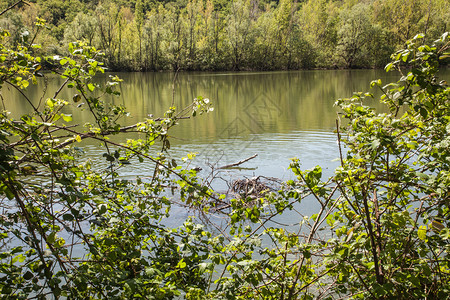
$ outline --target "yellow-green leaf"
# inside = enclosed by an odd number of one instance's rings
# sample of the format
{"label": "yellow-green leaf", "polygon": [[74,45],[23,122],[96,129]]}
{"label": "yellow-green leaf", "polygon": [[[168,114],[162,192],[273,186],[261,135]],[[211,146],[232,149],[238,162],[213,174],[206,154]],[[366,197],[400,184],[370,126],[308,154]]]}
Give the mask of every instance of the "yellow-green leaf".
{"label": "yellow-green leaf", "polygon": [[177,265],[177,268],[181,268],[182,269],[186,267],[186,262],[185,264],[184,259],[181,259]]}
{"label": "yellow-green leaf", "polygon": [[426,239],[427,227],[425,226],[420,226],[418,230],[418,235],[419,239],[424,240]]}
{"label": "yellow-green leaf", "polygon": [[61,116],[65,122],[69,122],[72,121],[72,116],[68,114],[61,114]]}
{"label": "yellow-green leaf", "polygon": [[94,91],[95,87],[93,84],[89,83],[87,86],[88,88],[91,92]]}
{"label": "yellow-green leaf", "polygon": [[54,104],[54,100],[50,98],[48,100],[47,98],[46,104],[51,108],[53,108]]}
{"label": "yellow-green leaf", "polygon": [[22,88],[24,88],[28,87],[29,83],[27,80],[22,80],[21,83]]}

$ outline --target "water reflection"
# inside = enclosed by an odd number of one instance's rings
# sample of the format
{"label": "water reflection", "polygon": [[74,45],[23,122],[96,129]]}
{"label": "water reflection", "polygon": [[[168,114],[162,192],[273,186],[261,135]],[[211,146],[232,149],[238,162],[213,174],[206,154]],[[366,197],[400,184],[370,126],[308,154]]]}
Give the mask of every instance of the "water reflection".
{"label": "water reflection", "polygon": [[[329,176],[337,165],[335,159],[339,156],[334,132],[337,112],[333,105],[336,99],[351,96],[354,91],[368,91],[371,81],[380,78],[385,83],[396,81],[398,77],[395,73],[387,73],[382,70],[320,70],[318,71],[303,71],[260,73],[179,73],[174,81],[174,73],[124,73],[118,74],[124,81],[120,86],[121,97],[109,100],[125,105],[132,116],[124,122],[130,125],[150,115],[161,116],[173,102],[179,109],[189,105],[196,96],[210,97],[215,109],[212,113],[183,121],[172,133],[172,156],[178,158],[189,152],[199,152],[198,157],[194,164],[203,168],[205,173],[211,164],[223,165],[235,162],[256,154],[256,158],[242,165],[246,169],[225,172],[230,180],[238,177],[263,175],[287,180],[293,175],[287,170],[291,157],[299,157],[303,168],[310,168],[316,165],[322,165],[324,169],[324,176]],[[14,91],[5,89],[2,92],[7,105],[17,117],[30,111],[29,104]],[[131,167],[122,170],[122,175],[130,178],[150,173],[152,165]],[[79,111],[74,104],[66,112],[74,114],[74,119],[80,124],[93,121],[85,112]],[[83,145],[87,157],[100,157],[104,151],[100,149],[97,142]],[[52,95],[62,85],[63,80],[55,76],[48,79],[47,97]],[[27,94],[37,103],[43,97],[43,84],[29,87]],[[71,99],[77,91],[64,88],[58,98]],[[443,70],[440,79],[450,78],[450,71]],[[105,82],[109,78],[105,75],[96,79],[100,82]],[[223,182],[216,187],[223,190],[227,188]],[[380,105],[373,101],[374,106]]]}
{"label": "water reflection", "polygon": [[329,131],[335,127],[336,112],[332,105],[337,98],[351,96],[353,91],[367,90],[371,80],[381,77],[386,81],[393,76],[377,70],[336,71],[306,71],[263,73],[227,73],[223,74],[187,73],[179,74],[172,94],[173,74],[167,73],[129,73],[119,74],[125,81],[120,90],[124,96],[121,100],[137,118],[150,114],[161,115],[173,101],[177,107],[185,107],[197,96],[209,97],[213,102],[215,109],[214,113],[183,125],[176,130],[184,143],[193,140],[202,141],[206,139],[225,138],[270,132],[284,133],[297,130],[310,130]]}
{"label": "water reflection", "polygon": [[[125,120],[125,124],[132,124],[152,114],[160,117],[172,103],[179,108],[187,107],[196,96],[210,97],[215,109],[212,113],[184,121],[171,132],[173,156],[180,156],[188,152],[199,152],[198,164],[202,165],[220,160],[220,164],[232,163],[257,153],[258,157],[244,166],[253,168],[252,173],[282,178],[288,177],[286,169],[291,157],[299,157],[306,168],[319,164],[332,168],[330,161],[338,156],[335,138],[332,133],[335,128],[336,109],[333,105],[336,99],[351,96],[354,91],[367,91],[372,80],[380,78],[385,83],[397,80],[397,75],[393,72],[387,73],[382,70],[320,70],[314,71],[227,73],[179,73],[174,81],[174,73],[118,73],[124,81],[120,86],[121,97],[109,100],[126,105],[131,117]],[[56,76],[50,76],[47,82],[47,94],[43,96],[43,84],[28,87],[27,94],[37,104],[39,100],[53,95],[62,83],[62,79]],[[3,96],[13,113],[17,117],[30,111],[30,106],[15,90],[3,89]],[[70,101],[72,106],[65,112],[74,114],[74,119],[80,124],[93,121],[86,112],[76,108],[75,103]],[[71,100],[76,91],[66,88],[60,93],[59,98]],[[98,142],[84,146],[87,154],[91,156],[98,151]],[[96,78],[99,82],[107,82],[108,74]],[[444,70],[440,76],[444,79],[450,76],[449,70]],[[126,174],[132,176],[133,170]]]}

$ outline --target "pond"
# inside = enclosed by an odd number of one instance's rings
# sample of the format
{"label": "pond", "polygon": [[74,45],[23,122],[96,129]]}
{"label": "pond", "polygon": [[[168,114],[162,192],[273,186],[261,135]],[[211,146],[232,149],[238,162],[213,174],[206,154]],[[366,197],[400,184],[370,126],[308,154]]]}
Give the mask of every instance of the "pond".
{"label": "pond", "polygon": [[[333,105],[336,99],[351,96],[354,91],[369,91],[371,81],[380,78],[385,84],[399,79],[395,72],[387,73],[382,70],[316,70],[312,71],[229,73],[167,73],[118,73],[119,77],[124,80],[120,87],[121,96],[112,101],[126,105],[131,117],[126,123],[138,122],[150,114],[161,117],[173,102],[177,108],[187,107],[197,95],[209,98],[214,106],[214,111],[206,115],[199,116],[191,120],[183,120],[171,133],[171,155],[176,158],[180,158],[190,151],[198,153],[193,165],[203,168],[199,175],[206,176],[213,166],[219,167],[228,164],[237,162],[257,154],[255,158],[241,165],[242,168],[223,172],[223,177],[230,182],[234,179],[258,176],[265,176],[285,180],[294,177],[288,169],[291,157],[298,157],[304,170],[320,164],[324,170],[324,176],[330,176],[338,163],[337,159],[339,155],[335,133],[337,114],[337,110]],[[142,176],[151,171],[151,165],[147,168],[127,169],[122,176],[131,177]],[[27,111],[27,103],[18,99],[12,105],[14,109],[13,113],[19,115]],[[87,156],[104,153],[96,144],[88,144],[84,146]],[[60,78],[51,78],[48,83],[48,91],[55,91],[62,82]],[[42,95],[42,85],[29,87],[28,95]],[[304,204],[302,208],[307,215],[316,212],[317,206]],[[59,97],[65,99],[71,99],[75,91],[66,88]],[[219,181],[216,188],[226,192],[227,186],[223,181]],[[181,210],[177,215],[182,221],[189,213]],[[450,73],[447,69],[441,75],[442,79],[450,78]],[[14,91],[4,91],[4,96]],[[86,121],[81,116],[80,124]],[[106,80],[106,76],[97,79]],[[372,105],[378,106],[375,100]]]}

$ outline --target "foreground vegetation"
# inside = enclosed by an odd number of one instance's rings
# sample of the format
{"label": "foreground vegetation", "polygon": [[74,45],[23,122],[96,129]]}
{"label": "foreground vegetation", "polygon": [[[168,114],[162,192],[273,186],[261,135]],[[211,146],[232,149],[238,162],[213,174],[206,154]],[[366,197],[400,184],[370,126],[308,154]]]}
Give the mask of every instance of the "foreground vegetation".
{"label": "foreground vegetation", "polygon": [[[385,105],[385,111],[380,113],[365,105],[370,93],[358,93],[349,99],[340,99],[336,103],[341,113],[337,128],[340,164],[331,178],[323,179],[320,166],[302,171],[300,161],[294,159],[290,167],[298,179],[283,183],[275,192],[243,193],[234,199],[227,199],[209,188],[189,165],[193,153],[180,160],[169,158],[171,127],[212,109],[209,99],[199,97],[187,108],[169,107],[164,116],[145,119],[134,125],[123,126],[128,115],[125,107],[113,105],[103,100],[106,96],[116,95],[120,79],[114,76],[103,86],[95,82],[92,77],[105,69],[98,59],[103,55],[87,43],[70,43],[68,56],[39,56],[40,46],[30,42],[10,48],[6,42],[11,37],[8,31],[0,30],[0,88],[25,91],[30,84],[46,84],[47,71],[52,71],[66,79],[60,89],[49,91],[51,96],[35,95],[36,101],[21,92],[30,112],[17,118],[7,107],[17,99],[5,99],[1,93],[0,136],[0,297],[6,299],[42,299],[46,297],[77,299],[172,299],[179,296],[189,299],[446,299],[450,293],[450,217],[449,212],[450,190],[450,87],[437,77],[440,64],[450,57],[448,33],[428,46],[421,34],[407,43],[407,48],[395,53],[385,70],[399,73],[399,81],[385,84],[376,79],[371,86],[382,91],[380,102]],[[208,230],[195,218],[189,218],[177,229],[162,225],[171,214],[174,202],[180,202],[207,218],[220,205],[229,205],[226,225]],[[155,172],[131,179],[125,179],[119,175],[126,168],[138,168],[151,164]],[[89,139],[97,141],[104,150],[98,157],[83,157],[83,142]],[[295,210],[301,201],[316,201],[321,209],[313,216],[305,216]],[[88,115],[91,123],[79,124],[66,112],[69,107]],[[284,214],[298,214],[296,226],[280,226],[279,221]],[[64,100],[59,97],[62,88],[73,89],[73,98]],[[121,139],[122,134],[138,132],[138,139]]]}
{"label": "foreground vegetation", "polygon": [[[16,10],[10,10],[0,22],[0,26],[9,30],[12,36],[9,42],[12,46],[23,41],[43,44],[40,53],[66,55],[69,42],[79,40],[104,51],[106,66],[113,70],[271,70],[276,69],[382,67],[389,61],[390,54],[405,47],[405,43],[418,32],[426,33],[427,42],[431,42],[439,37],[442,32],[448,31],[450,22],[450,4],[448,0],[373,0],[369,1],[339,0],[282,0],[278,1],[260,0],[236,0],[232,1],[218,0],[135,0],[131,1],[115,0],[30,0],[16,6]],[[35,33],[43,28],[35,25],[37,16],[49,21],[45,26],[49,29],[35,38]],[[17,1],[7,0],[0,3],[0,11]]]}

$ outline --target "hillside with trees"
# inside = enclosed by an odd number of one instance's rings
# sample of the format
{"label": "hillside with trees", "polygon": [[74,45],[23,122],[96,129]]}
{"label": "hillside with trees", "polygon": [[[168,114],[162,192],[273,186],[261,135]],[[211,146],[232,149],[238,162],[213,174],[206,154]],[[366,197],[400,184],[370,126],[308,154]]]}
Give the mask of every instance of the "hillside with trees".
{"label": "hillside with trees", "polygon": [[[8,11],[0,22],[0,26],[12,33],[8,43],[13,45],[23,41],[42,44],[41,53],[66,56],[69,42],[81,41],[105,52],[104,62],[112,70],[144,71],[171,70],[283,70],[321,68],[362,68],[383,67],[388,61],[391,53],[404,47],[406,42],[419,32],[424,33],[429,41],[433,41],[450,28],[450,2],[446,0],[368,0],[364,1],[344,0],[282,0],[278,1],[258,0],[181,0],[173,1],[137,0],[133,1],[113,0],[94,1],[84,0],[32,0],[20,4],[13,10]],[[17,2],[13,0],[6,0],[0,4],[1,10]],[[36,27],[36,17],[46,20],[45,25]],[[33,39],[38,30],[40,35]]]}

